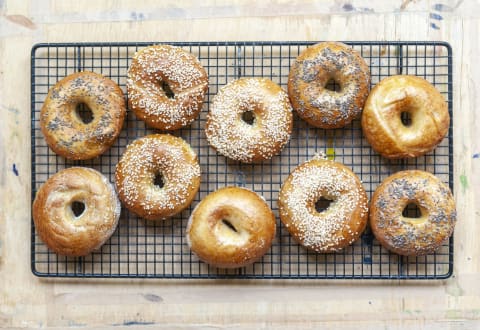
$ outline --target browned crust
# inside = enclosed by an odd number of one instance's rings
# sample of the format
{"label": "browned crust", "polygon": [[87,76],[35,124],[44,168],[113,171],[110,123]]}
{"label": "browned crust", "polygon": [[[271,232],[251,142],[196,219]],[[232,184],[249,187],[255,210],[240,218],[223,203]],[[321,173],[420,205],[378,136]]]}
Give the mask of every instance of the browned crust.
{"label": "browned crust", "polygon": [[[201,176],[198,158],[188,143],[181,138],[166,134],[152,134],[138,139],[129,144],[116,167],[116,185],[119,197],[124,206],[139,216],[148,220],[165,219],[179,213],[190,205],[199,189]],[[154,182],[155,175],[159,173],[163,175],[165,186],[161,188],[155,187]]]}
{"label": "browned crust", "polygon": [[[202,108],[204,98],[208,88],[208,75],[198,59],[192,54],[178,47],[167,45],[153,45],[140,50],[134,56],[128,71],[127,87],[129,106],[138,118],[144,121],[151,127],[162,130],[175,130],[190,124],[197,118]],[[169,98],[160,86],[161,82],[166,82],[174,94],[174,98]]]}
{"label": "browned crust", "polygon": [[[200,202],[192,213],[187,226],[187,240],[193,252],[203,261],[214,266],[224,268],[232,268],[243,267],[260,259],[270,248],[275,235],[276,227],[275,217],[271,209],[259,195],[247,189],[236,187],[225,187],[209,194]],[[236,233],[227,228],[222,233],[221,222],[225,218],[236,226]],[[241,240],[241,243],[235,244],[237,239]]]}
{"label": "browned crust", "polygon": [[[448,132],[450,121],[447,104],[444,98],[434,86],[424,79],[416,76],[399,75],[385,78],[373,88],[366,102],[362,117],[362,129],[366,138],[373,148],[384,157],[392,159],[417,157],[432,151],[443,139]],[[412,117],[412,126],[406,127],[401,123],[400,116],[403,111],[409,112]]]}
{"label": "browned crust", "polygon": [[[417,170],[409,170],[395,173],[383,181],[377,188],[372,196],[370,208],[370,226],[375,237],[385,248],[395,253],[407,256],[418,256],[434,253],[450,237],[453,232],[456,221],[455,201],[449,188],[431,173]],[[422,214],[419,222],[410,222],[409,218],[402,218],[402,210],[411,202],[416,203],[420,209]]]}
{"label": "browned crust", "polygon": [[[327,129],[343,127],[359,116],[362,110],[370,89],[370,72],[367,64],[357,51],[342,43],[336,42],[323,42],[307,48],[299,55],[292,65],[289,73],[288,86],[288,93],[292,104],[299,116],[313,126]],[[331,78],[340,83],[342,90],[338,92],[327,91],[324,87]]]}
{"label": "browned crust", "polygon": [[[300,244],[313,251],[323,253],[336,252],[351,244],[359,238],[365,229],[368,218],[368,201],[366,193],[360,180],[351,170],[342,164],[333,161],[321,159],[314,159],[297,166],[282,185],[278,200],[280,219],[294,239]],[[338,201],[333,206],[333,202],[325,212],[318,213],[315,208],[315,204],[320,197],[334,198],[327,195],[333,191]],[[316,180],[322,180],[321,184],[316,184]],[[343,203],[339,202],[341,199],[344,194]],[[299,198],[295,197],[300,192]]]}
{"label": "browned crust", "polygon": [[[40,127],[47,143],[52,150],[57,154],[68,159],[77,160],[84,160],[96,157],[108,150],[115,141],[120,133],[126,113],[126,106],[122,90],[115,82],[97,73],[85,71],[69,75],[58,82],[50,89],[40,114]],[[75,109],[79,103],[85,103],[92,111],[94,117],[91,123],[85,124],[76,116]]]}
{"label": "browned crust", "polygon": [[[73,167],[60,171],[49,178],[38,190],[32,208],[32,213],[36,230],[42,240],[50,249],[59,254],[69,256],[84,256],[97,249],[112,235],[117,225],[120,213],[120,204],[113,187],[103,175],[93,169],[77,167]],[[83,201],[86,206],[84,213],[77,219],[73,218],[69,210],[72,201]]]}

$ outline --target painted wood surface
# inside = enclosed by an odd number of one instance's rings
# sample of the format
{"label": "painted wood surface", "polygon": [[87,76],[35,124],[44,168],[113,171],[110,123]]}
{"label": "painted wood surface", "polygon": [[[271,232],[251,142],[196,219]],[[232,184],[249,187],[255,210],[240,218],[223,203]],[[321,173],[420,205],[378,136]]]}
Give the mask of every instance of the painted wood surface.
{"label": "painted wood surface", "polygon": [[[106,1],[0,0],[0,161],[0,326],[7,328],[100,328],[110,326],[117,328],[180,328],[200,326],[206,329],[279,327],[292,328],[354,328],[365,327],[455,329],[478,328],[480,313],[480,201],[479,197],[480,143],[476,135],[480,122],[478,117],[480,73],[480,2],[472,0],[394,1],[264,1],[178,1]],[[129,41],[292,40],[328,40],[444,40],[452,45],[454,57],[454,126],[455,192],[459,219],[455,234],[455,274],[449,280],[438,282],[366,281],[184,281],[162,280],[47,280],[34,277],[30,271],[30,63],[30,48],[36,42]]]}

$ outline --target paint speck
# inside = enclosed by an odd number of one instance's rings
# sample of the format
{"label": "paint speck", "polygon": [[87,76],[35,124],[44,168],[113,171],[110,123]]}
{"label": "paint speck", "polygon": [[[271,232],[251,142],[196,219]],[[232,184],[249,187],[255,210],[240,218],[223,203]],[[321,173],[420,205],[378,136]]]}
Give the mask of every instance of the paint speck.
{"label": "paint speck", "polygon": [[368,264],[372,264],[372,257],[370,256],[365,256],[363,259],[363,263]]}
{"label": "paint speck", "polygon": [[408,5],[413,1],[411,0],[404,0],[401,5],[400,8],[400,10],[405,10]]}
{"label": "paint speck", "polygon": [[447,5],[442,4],[438,3],[434,5],[433,4],[433,9],[437,11],[443,12],[448,11],[452,11],[453,9],[453,8]]}
{"label": "paint speck", "polygon": [[460,174],[460,184],[461,182],[463,192],[465,192],[466,189],[468,189],[468,181],[466,175],[462,174],[461,176]]}
{"label": "paint speck", "polygon": [[15,163],[13,163],[12,168],[13,173],[18,177],[19,176],[19,172],[18,171]]}
{"label": "paint speck", "polygon": [[139,12],[140,13],[134,12],[132,12],[131,15],[132,20],[137,21],[143,21],[145,19],[145,15],[143,13]]}
{"label": "paint speck", "polygon": [[27,17],[23,15],[6,15],[5,18],[11,22],[29,29],[32,30],[36,29],[36,25],[35,24],[32,20]]}
{"label": "paint speck", "polygon": [[360,7],[357,9],[361,12],[368,13],[373,13],[376,11],[372,8],[368,7]]}
{"label": "paint speck", "polygon": [[244,187],[246,184],[246,180],[244,172],[240,171],[237,171],[236,174],[236,185],[242,187]]}
{"label": "paint speck", "polygon": [[153,294],[144,294],[143,297],[147,300],[153,302],[162,302],[163,300],[160,296]]}
{"label": "paint speck", "polygon": [[430,27],[436,30],[439,30],[440,28],[440,27],[436,25],[436,24],[432,22],[431,24],[430,22]]}
{"label": "paint speck", "polygon": [[68,326],[71,327],[84,327],[88,324],[83,323],[79,323],[73,320],[69,320],[68,322]]}
{"label": "paint speck", "polygon": [[335,158],[335,152],[333,140],[330,137],[327,141],[327,148],[326,153],[327,159],[332,160],[336,159]]}
{"label": "paint speck", "polygon": [[382,46],[381,49],[380,56],[384,56],[387,52],[387,50],[386,46]]}
{"label": "paint speck", "polygon": [[476,159],[479,158],[480,158],[480,153],[476,153],[474,154],[473,154],[472,158]]}
{"label": "paint speck", "polygon": [[430,13],[429,16],[432,19],[439,20],[443,20],[443,17],[441,15],[434,13]]}
{"label": "paint speck", "polygon": [[147,325],[152,325],[156,323],[152,322],[136,321],[124,321],[123,324],[115,324],[116,326],[121,325],[126,326],[130,326]]}
{"label": "paint speck", "polygon": [[349,12],[354,10],[354,7],[351,5],[353,4],[347,3],[343,5],[342,9],[345,11]]}

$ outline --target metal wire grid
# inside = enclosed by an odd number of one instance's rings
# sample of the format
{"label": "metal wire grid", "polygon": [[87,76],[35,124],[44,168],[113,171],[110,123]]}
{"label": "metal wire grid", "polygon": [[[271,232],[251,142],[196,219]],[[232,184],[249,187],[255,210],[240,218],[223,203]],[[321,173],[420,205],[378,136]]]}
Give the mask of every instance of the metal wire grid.
{"label": "metal wire grid", "polygon": [[[192,43],[169,43],[182,47],[199,58],[209,75],[209,89],[201,115],[192,125],[173,133],[189,142],[199,156],[202,173],[202,183],[196,199],[188,209],[170,220],[151,222],[138,218],[123,207],[119,226],[111,238],[100,250],[82,258],[71,258],[59,256],[48,250],[38,236],[32,220],[31,237],[31,265],[34,275],[49,277],[131,277],[154,278],[282,278],[286,279],[329,278],[373,279],[441,279],[451,276],[453,265],[453,238],[434,254],[422,257],[401,257],[382,248],[368,229],[356,243],[340,252],[332,254],[318,254],[307,251],[292,240],[288,232],[280,225],[276,200],[282,183],[297,165],[313,157],[316,152],[323,151],[330,158],[349,166],[362,180],[369,197],[381,181],[394,172],[406,169],[420,169],[432,172],[453,189],[452,123],[448,135],[432,153],[415,159],[392,161],[382,158],[372,150],[362,134],[359,119],[342,129],[326,130],[313,128],[295,116],[294,127],[291,141],[281,154],[261,164],[248,165],[228,160],[209,147],[204,132],[205,119],[211,99],[222,85],[242,76],[267,77],[285,88],[291,63],[311,42],[196,42]],[[63,44],[38,44],[33,47],[31,62],[31,106],[32,202],[38,188],[49,177],[61,169],[72,166],[85,166],[95,168],[114,181],[114,168],[127,144],[137,138],[155,132],[148,128],[129,111],[124,128],[114,146],[102,156],[88,161],[69,161],[55,155],[47,146],[39,128],[39,112],[50,87],[63,77],[76,71],[89,70],[100,73],[116,81],[125,92],[126,73],[134,51],[153,43],[67,43]],[[187,219],[194,206],[210,192],[227,185],[245,186],[263,195],[277,216],[277,234],[272,247],[262,260],[250,266],[234,270],[217,269],[200,262],[189,250],[184,237]],[[346,42],[361,53],[371,70],[372,86],[384,78],[396,74],[413,74],[427,79],[446,97],[452,115],[452,61],[450,45],[440,42]]]}

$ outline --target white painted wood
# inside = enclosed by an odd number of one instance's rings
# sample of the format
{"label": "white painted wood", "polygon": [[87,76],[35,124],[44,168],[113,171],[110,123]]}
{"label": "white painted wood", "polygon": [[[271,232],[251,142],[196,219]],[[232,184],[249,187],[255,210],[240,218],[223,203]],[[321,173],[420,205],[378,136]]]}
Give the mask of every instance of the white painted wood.
{"label": "white painted wood", "polygon": [[[343,329],[388,327],[394,329],[418,327],[436,329],[459,328],[477,328],[480,315],[480,227],[479,168],[480,164],[479,119],[480,54],[479,43],[480,1],[271,1],[259,7],[256,1],[167,1],[160,4],[156,1],[58,1],[48,0],[30,1],[0,0],[0,180],[0,326],[36,328],[41,327],[61,328],[72,327],[95,328],[116,325],[118,329],[145,328],[184,328],[184,324],[199,325],[205,328],[254,328],[267,327],[304,328],[323,327]],[[82,41],[142,41],[161,40],[184,41],[207,40],[444,40],[451,43],[454,55],[454,88],[455,192],[458,208],[459,221],[455,234],[455,276],[445,282],[351,281],[218,281],[119,280],[45,280],[34,277],[30,271],[30,133],[29,128],[30,98],[30,48],[36,42]]]}

